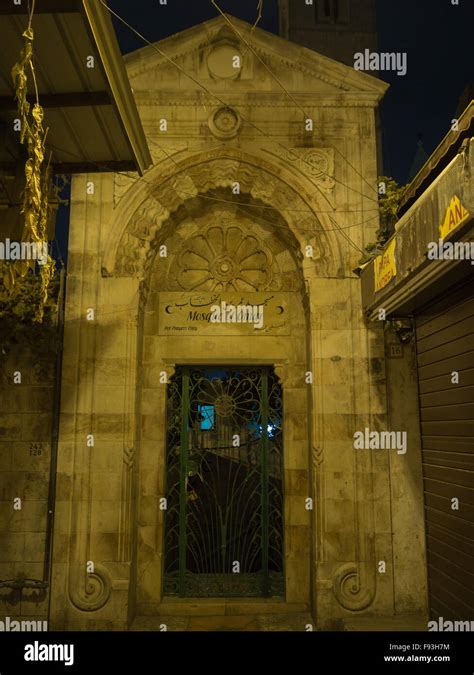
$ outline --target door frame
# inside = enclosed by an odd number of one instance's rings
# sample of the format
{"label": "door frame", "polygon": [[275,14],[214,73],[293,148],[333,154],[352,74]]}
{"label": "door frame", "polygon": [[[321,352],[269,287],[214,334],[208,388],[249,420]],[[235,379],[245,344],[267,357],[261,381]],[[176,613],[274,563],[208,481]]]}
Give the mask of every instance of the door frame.
{"label": "door frame", "polygon": [[[226,364],[218,362],[207,365],[185,364],[176,366],[176,375],[181,374],[177,396],[181,402],[179,408],[181,416],[180,424],[176,424],[173,432],[167,425],[166,434],[166,474],[168,479],[170,454],[170,431],[173,438],[173,447],[179,446],[179,462],[171,455],[173,469],[178,468],[179,490],[173,490],[174,494],[175,519],[178,527],[178,557],[177,594],[167,595],[165,587],[167,548],[169,546],[167,520],[170,516],[169,496],[172,487],[176,488],[176,475],[172,485],[165,485],[167,504],[164,530],[162,596],[171,598],[180,597],[194,597],[186,594],[186,580],[188,545],[188,517],[186,486],[188,471],[188,454],[190,433],[190,418],[193,400],[191,376],[193,370],[202,371],[202,377],[210,382],[213,369],[240,372],[244,381],[246,372],[255,372],[259,373],[258,389],[258,411],[261,416],[262,433],[256,449],[258,472],[260,483],[259,507],[260,515],[258,528],[261,538],[262,569],[260,575],[261,595],[232,595],[232,597],[248,598],[257,597],[284,597],[284,523],[284,443],[283,430],[284,418],[282,385],[273,367],[268,365]],[[281,399],[280,424],[281,444],[279,451],[281,494],[281,569],[277,574],[281,575],[283,592],[281,596],[277,595],[275,585],[272,590],[269,567],[270,547],[270,508],[274,503],[270,504],[270,481],[269,464],[270,438],[268,430],[271,390],[276,383],[279,389],[276,396]],[[167,383],[167,407],[171,399],[171,381]],[[198,596],[203,597],[219,598],[220,594]],[[169,414],[166,419],[168,426]]]}
{"label": "door frame", "polygon": [[[283,400],[283,443],[284,555],[285,597],[277,601],[273,598],[188,598],[175,600],[163,595],[164,551],[164,512],[159,507],[159,499],[165,496],[166,466],[166,412],[167,386],[156,387],[158,404],[153,426],[153,441],[140,442],[136,492],[139,510],[136,524],[136,615],[161,615],[171,612],[198,614],[211,606],[216,613],[225,612],[229,604],[233,613],[252,611],[252,607],[259,607],[258,611],[307,611],[311,605],[311,554],[314,536],[311,510],[306,509],[307,498],[311,495],[311,453],[310,428],[311,407],[310,392],[303,377],[296,376],[294,365],[288,358],[242,359],[227,359],[218,356],[212,359],[186,358],[161,358],[156,360],[157,372],[166,373],[168,381],[174,375],[176,366],[212,366],[218,361],[221,366],[267,366],[272,367],[281,384]],[[145,508],[141,508],[145,485],[150,483],[152,470],[155,475],[152,488],[147,490],[153,492],[153,508],[149,507],[147,498]],[[140,550],[140,541],[146,542],[144,556]]]}

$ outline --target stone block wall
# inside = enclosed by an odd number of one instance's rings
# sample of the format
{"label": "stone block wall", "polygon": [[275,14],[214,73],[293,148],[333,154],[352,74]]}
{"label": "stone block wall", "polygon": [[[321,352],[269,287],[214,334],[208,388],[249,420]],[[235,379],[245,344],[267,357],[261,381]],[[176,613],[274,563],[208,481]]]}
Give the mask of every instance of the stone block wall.
{"label": "stone block wall", "polygon": [[0,620],[7,616],[46,620],[48,612],[48,589],[1,587],[1,582],[14,580],[21,582],[22,578],[40,581],[45,581],[45,559],[46,555],[52,431],[54,420],[54,399],[56,368],[56,355],[53,351],[41,352],[19,341],[2,360],[0,366]]}

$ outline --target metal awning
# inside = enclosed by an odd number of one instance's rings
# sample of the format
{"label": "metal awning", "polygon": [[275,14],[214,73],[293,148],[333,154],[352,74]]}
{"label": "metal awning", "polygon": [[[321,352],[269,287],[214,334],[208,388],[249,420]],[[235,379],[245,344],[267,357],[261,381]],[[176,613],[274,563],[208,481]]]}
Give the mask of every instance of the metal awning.
{"label": "metal awning", "polygon": [[[96,0],[37,0],[33,19],[34,41],[34,59],[40,102],[45,110],[44,126],[48,128],[46,147],[52,151],[53,170],[57,173],[75,173],[105,171],[137,171],[142,174],[152,161],[109,12]],[[24,160],[24,149],[19,143],[18,133],[13,130],[13,120],[17,117],[11,69],[18,59],[23,43],[22,33],[27,26],[28,2],[23,0],[19,6],[10,1],[0,4],[0,33],[2,37],[2,54],[0,61],[0,169],[14,174],[20,161]],[[94,56],[94,68],[87,68],[87,59]],[[28,93],[34,94],[31,85]]]}
{"label": "metal awning", "polygon": [[398,211],[399,218],[413,205],[418,198],[444,169],[458,152],[460,147],[466,138],[471,138],[474,134],[474,101],[471,101],[467,106],[457,121],[456,128],[450,130],[443,139],[404,191]]}
{"label": "metal awning", "polygon": [[[381,308],[387,317],[406,316],[413,313],[450,287],[459,284],[474,273],[470,251],[470,242],[474,241],[474,185],[472,178],[474,167],[474,138],[470,138],[443,171],[429,185],[397,223],[395,233],[386,245],[383,256],[378,256],[378,261],[372,260],[364,269],[361,275],[361,290],[364,315],[370,320],[379,321]],[[458,244],[459,256],[428,256],[428,252],[435,244],[438,248],[440,240],[442,244]],[[385,269],[389,273],[381,284]],[[393,246],[393,260],[388,252]],[[466,257],[466,245],[470,253]],[[447,222],[449,227],[443,230]],[[383,264],[384,256],[387,264]]]}

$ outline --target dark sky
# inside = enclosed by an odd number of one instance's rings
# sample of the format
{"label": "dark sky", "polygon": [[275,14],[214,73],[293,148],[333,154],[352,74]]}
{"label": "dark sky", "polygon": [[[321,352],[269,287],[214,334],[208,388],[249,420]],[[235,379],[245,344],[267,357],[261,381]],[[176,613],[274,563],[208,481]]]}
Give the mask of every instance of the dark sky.
{"label": "dark sky", "polygon": [[[459,98],[466,84],[473,81],[473,48],[474,0],[459,0],[459,6],[453,5],[451,0],[377,0],[379,36],[379,51],[407,52],[408,71],[404,77],[387,71],[380,74],[391,86],[381,107],[385,172],[402,183],[406,182],[417,148],[418,134],[422,133],[424,148],[429,155],[448,131],[456,110]],[[111,7],[151,41],[157,41],[215,16],[217,12],[209,0],[168,0],[167,6],[159,6],[159,0],[108,0]],[[257,0],[219,0],[222,10],[253,23],[256,17]],[[277,0],[263,0],[263,15],[259,27],[278,34],[278,15]],[[122,51],[126,53],[143,46],[142,42],[116,20],[115,25]],[[294,3],[304,0],[289,0]]]}

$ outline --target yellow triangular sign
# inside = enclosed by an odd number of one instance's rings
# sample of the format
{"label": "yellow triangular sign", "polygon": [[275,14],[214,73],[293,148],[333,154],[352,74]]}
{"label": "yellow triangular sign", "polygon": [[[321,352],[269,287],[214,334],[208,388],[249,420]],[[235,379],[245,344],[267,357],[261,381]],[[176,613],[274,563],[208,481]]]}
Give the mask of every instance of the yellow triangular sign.
{"label": "yellow triangular sign", "polygon": [[444,220],[439,227],[440,235],[441,239],[445,239],[451,232],[457,228],[468,219],[470,215],[466,208],[465,209],[457,195],[454,195],[451,200],[446,212]]}

